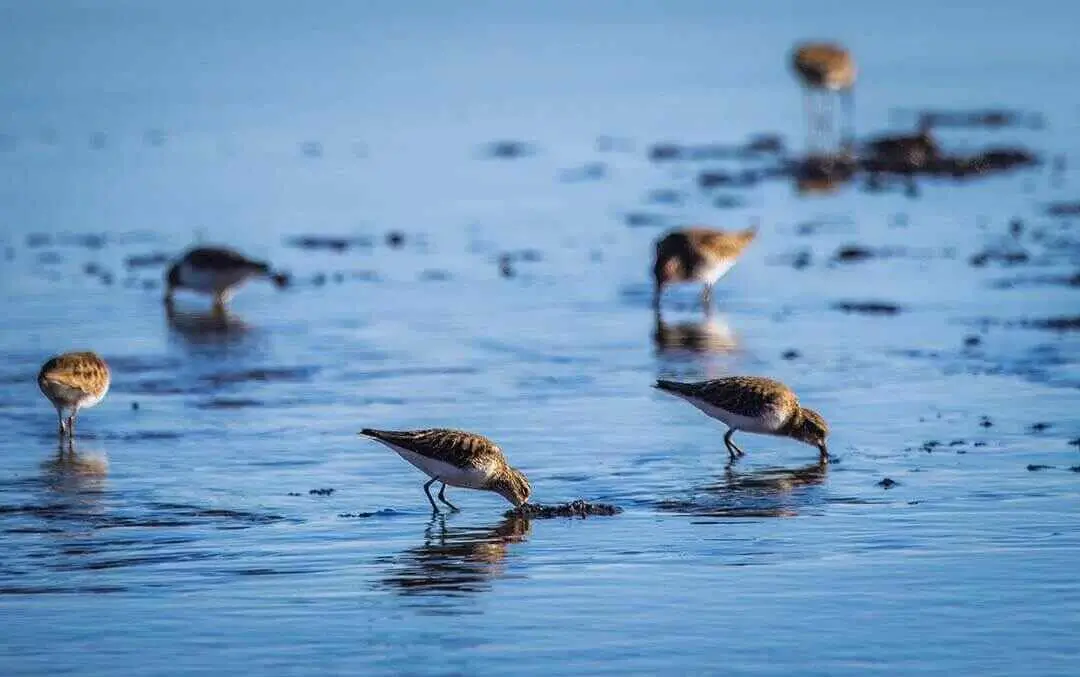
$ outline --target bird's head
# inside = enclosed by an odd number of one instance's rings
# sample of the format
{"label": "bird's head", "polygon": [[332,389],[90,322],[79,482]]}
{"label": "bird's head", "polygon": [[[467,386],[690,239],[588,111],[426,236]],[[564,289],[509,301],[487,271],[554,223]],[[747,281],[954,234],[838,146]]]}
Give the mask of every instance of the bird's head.
{"label": "bird's head", "polygon": [[524,474],[512,467],[507,467],[504,472],[490,482],[487,488],[502,496],[516,507],[520,507],[527,502],[531,495],[531,486]]}
{"label": "bird's head", "polygon": [[818,448],[823,457],[827,457],[827,438],[829,431],[828,424],[820,414],[814,410],[802,407],[798,421],[791,429],[790,434],[792,438]]}

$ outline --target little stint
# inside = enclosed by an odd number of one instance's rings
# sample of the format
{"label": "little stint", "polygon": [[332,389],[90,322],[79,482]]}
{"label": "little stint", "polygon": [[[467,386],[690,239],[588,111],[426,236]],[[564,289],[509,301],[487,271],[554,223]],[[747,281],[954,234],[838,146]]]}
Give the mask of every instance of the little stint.
{"label": "little stint", "polygon": [[446,485],[496,492],[518,508],[527,502],[531,494],[531,486],[523,473],[509,466],[501,450],[494,442],[478,434],[451,429],[429,429],[413,431],[388,431],[365,428],[359,434],[383,443],[431,478],[424,486],[424,491],[435,512],[439,510],[428,489],[437,481],[442,483],[437,498],[453,510],[458,509],[444,497]]}
{"label": "little stint", "polygon": [[654,265],[654,277],[655,283],[653,305],[659,311],[662,293],[665,285],[682,282],[698,282],[704,285],[701,298],[704,308],[708,311],[710,307],[713,287],[717,281],[729,271],[744,250],[756,238],[757,226],[756,222],[744,231],[728,232],[699,227],[678,229],[668,232],[657,241]]}
{"label": "little stint", "polygon": [[111,377],[109,367],[103,359],[93,352],[69,352],[52,358],[45,362],[38,375],[38,384],[40,389],[57,410],[59,421],[59,435],[73,437],[75,432],[75,420],[80,409],[93,407],[104,398],[109,388]]}
{"label": "little stint", "polygon": [[769,378],[748,376],[733,376],[694,383],[683,383],[660,379],[654,387],[685,399],[706,414],[728,425],[724,440],[732,462],[744,453],[731,438],[736,430],[791,438],[818,448],[821,462],[828,463],[827,441],[828,424],[818,412],[801,406],[794,392],[785,384]]}
{"label": "little stint", "polygon": [[818,102],[818,111],[813,110],[812,94],[840,94],[844,106],[845,128],[843,132],[844,142],[850,144],[854,136],[853,89],[857,73],[855,63],[849,52],[838,44],[827,42],[809,42],[797,45],[791,55],[791,65],[804,90],[804,106],[812,132],[825,133],[831,126],[831,109],[828,114],[822,109],[823,100]]}
{"label": "little stint", "polygon": [[923,117],[915,134],[902,134],[881,136],[868,141],[866,145],[869,161],[876,165],[883,165],[894,170],[911,171],[925,169],[941,156],[941,150],[932,134],[931,118]]}
{"label": "little stint", "polygon": [[274,274],[267,263],[250,259],[232,250],[214,247],[199,247],[190,250],[179,260],[170,267],[166,276],[166,289],[164,301],[170,308],[176,289],[186,289],[199,293],[213,296],[215,309],[222,310],[241,285],[253,277],[269,278],[279,287],[286,286],[287,278],[284,274]]}

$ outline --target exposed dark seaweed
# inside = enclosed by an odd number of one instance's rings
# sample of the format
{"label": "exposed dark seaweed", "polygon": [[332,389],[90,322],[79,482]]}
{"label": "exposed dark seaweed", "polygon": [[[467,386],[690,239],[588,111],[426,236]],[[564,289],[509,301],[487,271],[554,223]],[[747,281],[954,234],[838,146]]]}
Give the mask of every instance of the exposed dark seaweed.
{"label": "exposed dark seaweed", "polygon": [[505,512],[506,517],[546,518],[567,517],[608,516],[616,515],[622,512],[621,508],[612,504],[592,503],[579,499],[571,502],[553,505],[531,504],[525,504],[517,508]]}
{"label": "exposed dark seaweed", "polygon": [[833,308],[846,313],[855,313],[871,315],[895,315],[901,312],[901,308],[897,305],[889,302],[871,301],[844,301],[833,304]]}
{"label": "exposed dark seaweed", "polygon": [[302,235],[289,238],[286,242],[289,246],[307,250],[327,250],[337,252],[342,252],[353,247],[371,247],[373,243],[370,238],[366,237],[332,236],[314,235]]}

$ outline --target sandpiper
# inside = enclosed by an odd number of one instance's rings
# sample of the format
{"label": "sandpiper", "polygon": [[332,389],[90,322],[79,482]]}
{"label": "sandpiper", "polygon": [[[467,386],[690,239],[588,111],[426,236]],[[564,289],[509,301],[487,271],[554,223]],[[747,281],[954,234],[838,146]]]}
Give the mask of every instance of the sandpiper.
{"label": "sandpiper", "polygon": [[424,491],[435,512],[439,509],[428,490],[435,481],[443,483],[437,497],[454,511],[458,509],[444,497],[446,485],[496,492],[518,508],[526,503],[531,494],[531,486],[523,473],[509,466],[501,450],[494,442],[478,434],[451,429],[430,429],[411,431],[388,431],[365,428],[358,434],[373,438],[387,446],[431,478],[424,486]]}
{"label": "sandpiper", "polygon": [[56,408],[59,420],[59,436],[74,437],[76,417],[80,409],[93,407],[103,399],[109,389],[111,377],[109,367],[103,359],[93,352],[70,352],[50,358],[41,368],[38,377],[38,385],[42,392]]}
{"label": "sandpiper", "polygon": [[853,89],[857,73],[855,63],[849,52],[838,44],[827,42],[809,42],[797,45],[792,54],[791,63],[796,75],[804,89],[804,106],[812,131],[826,133],[831,125],[831,110],[828,117],[822,107],[823,102],[819,97],[817,112],[813,108],[812,94],[840,94],[845,110],[845,139],[848,143],[853,137]]}
{"label": "sandpiper", "polygon": [[916,171],[925,168],[940,156],[940,148],[932,134],[932,120],[928,117],[923,117],[915,134],[902,134],[881,136],[867,141],[868,162],[873,168],[878,166],[895,171]]}
{"label": "sandpiper", "polygon": [[215,247],[197,247],[186,252],[183,257],[169,268],[166,278],[165,304],[171,306],[176,289],[186,289],[199,293],[213,296],[215,309],[222,309],[240,286],[249,279],[255,277],[270,278],[279,288],[287,285],[287,277],[283,274],[274,274],[267,263],[250,259],[232,250]]}
{"label": "sandpiper", "polygon": [[828,425],[818,412],[801,406],[794,392],[785,384],[769,378],[748,376],[732,376],[695,383],[683,383],[660,379],[654,387],[685,399],[709,416],[725,423],[729,428],[723,438],[732,462],[745,453],[731,440],[735,430],[788,437],[819,448],[821,463],[828,463],[827,445]]}
{"label": "sandpiper", "polygon": [[664,285],[682,282],[698,282],[704,285],[701,300],[706,311],[710,308],[713,285],[729,271],[743,251],[756,238],[757,226],[756,220],[750,227],[742,231],[728,232],[699,227],[683,228],[668,232],[657,241],[654,268],[655,283],[653,305],[659,311]]}

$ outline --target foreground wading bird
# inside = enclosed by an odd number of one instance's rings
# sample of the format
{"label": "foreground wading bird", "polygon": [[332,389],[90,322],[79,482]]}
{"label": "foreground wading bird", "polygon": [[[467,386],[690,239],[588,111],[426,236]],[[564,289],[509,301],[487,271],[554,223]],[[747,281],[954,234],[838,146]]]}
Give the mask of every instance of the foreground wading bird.
{"label": "foreground wading bird", "polygon": [[38,377],[39,388],[57,410],[59,421],[58,435],[73,437],[75,432],[75,420],[80,409],[93,407],[104,398],[109,388],[111,379],[109,367],[103,359],[93,352],[70,352],[50,358],[41,368]]}
{"label": "foreground wading bird", "polygon": [[166,276],[165,304],[171,308],[175,291],[179,289],[186,289],[199,293],[213,296],[215,309],[222,310],[240,286],[248,280],[257,277],[269,278],[280,288],[287,284],[288,278],[283,274],[274,274],[267,263],[249,259],[230,249],[211,247],[199,247],[190,250],[179,260],[170,267]]}
{"label": "foreground wading bird", "polygon": [[523,473],[509,466],[501,450],[494,442],[478,434],[458,430],[434,429],[411,431],[387,431],[364,428],[359,434],[383,443],[431,478],[424,486],[424,491],[435,512],[439,510],[428,489],[437,481],[442,483],[438,496],[439,500],[454,510],[458,509],[444,497],[446,485],[496,492],[516,507],[524,505],[531,495],[531,486]]}
{"label": "foreground wading bird", "polygon": [[666,285],[683,282],[697,282],[703,284],[701,301],[706,311],[710,308],[713,288],[716,282],[728,272],[748,245],[755,239],[758,227],[756,222],[743,231],[728,232],[699,227],[677,229],[667,233],[657,240],[653,272],[655,282],[653,302],[654,309],[659,310],[662,293]]}
{"label": "foreground wading bird", "polygon": [[788,437],[819,448],[821,463],[827,463],[829,459],[827,449],[828,424],[818,412],[801,406],[794,392],[783,383],[769,378],[748,376],[734,376],[695,383],[683,383],[659,379],[654,387],[684,399],[711,417],[729,425],[724,441],[732,462],[745,453],[732,440],[733,433],[738,430],[748,432]]}
{"label": "foreground wading bird", "polygon": [[[797,45],[791,56],[791,65],[804,90],[804,107],[811,133],[826,134],[832,129],[831,97],[839,94],[844,108],[845,126],[842,131],[844,144],[850,144],[854,137],[854,112],[853,89],[857,73],[855,63],[849,52],[838,44],[826,42],[810,42]],[[830,104],[826,112],[826,103]]]}

